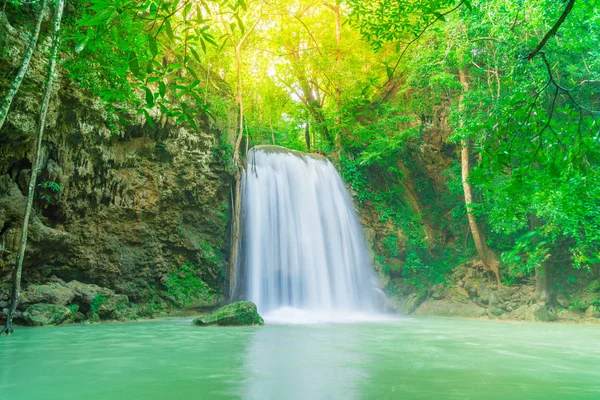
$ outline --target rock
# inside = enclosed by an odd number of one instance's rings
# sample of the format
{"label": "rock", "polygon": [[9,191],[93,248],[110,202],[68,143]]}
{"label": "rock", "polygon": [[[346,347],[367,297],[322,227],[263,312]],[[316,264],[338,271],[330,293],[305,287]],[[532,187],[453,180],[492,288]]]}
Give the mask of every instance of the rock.
{"label": "rock", "polygon": [[456,287],[454,288],[457,294],[462,297],[467,298],[469,297],[469,294],[467,290],[461,287]]}
{"label": "rock", "polygon": [[71,311],[66,307],[61,305],[41,303],[30,305],[23,314],[23,317],[27,324],[34,326],[43,326],[60,324],[61,323],[71,316]]}
{"label": "rock", "polygon": [[26,306],[30,304],[43,303],[61,305],[63,306],[69,304],[73,299],[75,295],[71,289],[64,286],[59,283],[51,282],[43,285],[31,285],[21,294],[20,304]]}
{"label": "rock", "polygon": [[426,294],[418,292],[414,292],[407,295],[396,296],[390,299],[390,305],[393,309],[402,314],[409,314],[413,313],[426,298]]}
{"label": "rock", "polygon": [[590,282],[588,286],[588,291],[592,293],[596,292],[600,292],[600,279],[596,279],[596,280]]}
{"label": "rock", "polygon": [[595,305],[591,305],[586,309],[585,316],[585,317],[590,318],[600,318],[600,312]]}
{"label": "rock", "polygon": [[568,296],[563,292],[559,292],[556,297],[556,301],[559,306],[565,309],[568,309],[572,302],[570,297]]}
{"label": "rock", "polygon": [[[96,297],[95,303],[99,303],[96,310],[95,310],[101,317],[118,319],[118,314],[128,308],[128,303],[129,301],[127,295],[117,294],[113,294],[108,297]],[[100,301],[97,299],[101,299],[104,298],[104,300]],[[94,306],[94,303],[91,304]]]}
{"label": "rock", "polygon": [[477,288],[477,295],[482,303],[487,305],[490,301],[490,291],[488,287],[483,283],[481,283]]}
{"label": "rock", "polygon": [[86,313],[88,323],[98,323],[100,322],[100,318],[98,314],[91,310]]}
{"label": "rock", "polygon": [[554,321],[558,318],[555,313],[548,310],[546,306],[542,304],[534,304],[525,311],[524,318],[526,321],[549,322]]}
{"label": "rock", "polygon": [[106,319],[128,320],[137,318],[134,311],[129,310],[129,297],[123,294],[117,294],[112,290],[93,284],[87,284],[76,281],[71,281],[65,285],[74,292],[75,301],[79,303],[82,310],[85,311],[90,310],[99,316],[99,318]]}
{"label": "rock", "polygon": [[431,296],[434,299],[439,300],[445,297],[445,286],[442,284],[437,284],[432,287],[432,291]]}
{"label": "rock", "polygon": [[492,305],[496,305],[500,304],[504,302],[504,300],[498,291],[491,291],[489,295],[489,304]]}
{"label": "rock", "polygon": [[519,320],[526,320],[526,314],[528,309],[529,309],[528,305],[524,304],[520,306],[515,310],[505,317],[508,319]]}
{"label": "rock", "polygon": [[74,298],[79,303],[93,304],[97,300],[97,296],[101,295],[107,298],[111,297],[115,294],[112,290],[93,284],[87,284],[74,280],[69,282],[65,286],[70,289],[71,289],[74,294]]}
{"label": "rock", "polygon": [[231,326],[264,325],[264,319],[258,314],[257,309],[255,304],[249,301],[242,301],[230,304],[220,308],[210,314],[198,318],[193,321],[194,325],[205,326]]}
{"label": "rock", "polygon": [[470,302],[464,303],[451,300],[427,300],[418,307],[413,314],[416,315],[444,316],[449,317],[455,317],[478,318],[486,316],[486,309],[483,308],[474,303]]}
{"label": "rock", "polygon": [[588,309],[590,306],[594,305],[598,302],[600,302],[600,295],[596,293],[592,293],[586,292],[588,293],[582,293],[577,296],[573,299],[571,307],[579,309],[583,311]]}
{"label": "rock", "polygon": [[72,314],[72,318],[74,322],[82,322],[86,320],[86,318],[84,314],[78,311],[77,311]]}
{"label": "rock", "polygon": [[505,314],[506,311],[504,309],[491,305],[493,306],[488,307],[486,311],[488,316],[489,316],[492,318],[498,317],[504,314]]}

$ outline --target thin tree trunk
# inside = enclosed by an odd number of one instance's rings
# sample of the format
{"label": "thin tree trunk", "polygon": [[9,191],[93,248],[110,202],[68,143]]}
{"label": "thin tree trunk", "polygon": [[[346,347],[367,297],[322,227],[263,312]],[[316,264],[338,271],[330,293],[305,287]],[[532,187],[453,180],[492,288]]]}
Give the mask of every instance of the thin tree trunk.
{"label": "thin tree trunk", "polygon": [[324,115],[323,110],[318,98],[316,97],[315,92],[310,84],[306,71],[300,59],[299,52],[299,48],[295,48],[291,45],[286,46],[287,51],[290,56],[290,63],[293,71],[297,79],[302,92],[301,98],[312,118],[314,123],[313,130],[316,128],[320,131],[322,135],[330,145],[335,146],[334,141],[328,128],[326,119]]}
{"label": "thin tree trunk", "polygon": [[[550,260],[543,260],[540,266],[535,270],[536,292],[537,300],[541,302],[545,305],[551,305],[552,301],[553,293],[551,285],[551,267]],[[530,213],[529,218],[529,228],[531,232],[535,232],[537,228],[542,226],[542,221],[536,216]],[[540,240],[538,236],[533,236],[532,242],[536,245]]]}
{"label": "thin tree trunk", "polygon": [[272,120],[272,116],[270,116],[270,125],[272,140],[272,144],[274,145],[276,144],[275,139],[274,133]]}
{"label": "thin tree trunk", "polygon": [[239,249],[240,233],[241,193],[241,173],[237,171],[235,179],[235,191],[233,201],[233,214],[231,244],[232,249],[230,256],[229,285],[229,300],[233,302],[237,288],[237,282],[236,278]]}
{"label": "thin tree trunk", "polygon": [[31,58],[37,44],[43,18],[47,4],[47,0],[42,0],[36,24],[28,47],[24,55],[22,64],[10,88],[8,93],[0,106],[0,129],[2,128],[7,116],[14,97],[18,91],[29,66]]}
{"label": "thin tree trunk", "polygon": [[[497,280],[498,286],[501,285],[499,270],[500,265],[495,254],[487,245],[484,234],[477,222],[473,213],[473,200],[472,187],[469,181],[470,167],[470,143],[468,139],[463,139],[461,142],[462,147],[461,154],[461,168],[462,182],[466,208],[469,225],[478,254],[485,268],[493,272]],[[459,72],[460,83],[463,87],[463,91],[459,98],[459,112],[462,113],[464,109],[464,93],[468,91],[468,83],[465,72],[462,68]],[[462,115],[459,123],[461,127],[464,123]]]}
{"label": "thin tree trunk", "polygon": [[238,167],[239,159],[239,153],[243,135],[244,108],[243,107],[242,85],[242,81],[241,66],[242,68],[241,60],[240,47],[236,45],[235,53],[236,57],[237,79],[236,102],[237,100],[239,114],[238,115],[239,120],[238,127],[238,133],[235,146],[233,158],[233,162],[236,167]]}
{"label": "thin tree trunk", "polygon": [[[231,301],[235,295],[236,287],[236,269],[238,260],[239,246],[240,218],[241,204],[241,181],[243,168],[240,164],[240,149],[243,136],[244,124],[244,115],[243,92],[241,51],[244,43],[249,36],[256,28],[262,17],[262,7],[264,3],[261,3],[259,15],[253,24],[244,34],[240,40],[236,42],[233,33],[225,20],[221,15],[221,22],[231,43],[234,48],[236,58],[237,80],[236,100],[239,110],[238,132],[233,155],[233,163],[236,170],[235,177],[235,195],[233,200],[232,231],[232,238],[230,258],[230,269],[229,273],[230,277],[229,297]],[[249,141],[249,137],[247,140],[247,148]]]}
{"label": "thin tree trunk", "polygon": [[0,334],[10,334],[13,332],[12,323],[13,314],[18,304],[21,292],[21,287],[22,267],[26,249],[29,221],[34,197],[37,178],[37,174],[41,166],[41,148],[47,112],[52,90],[52,85],[54,78],[56,62],[60,43],[60,33],[61,21],[65,3],[65,0],[57,0],[57,5],[54,20],[54,31],[47,75],[37,131],[34,157],[28,189],[26,206],[23,221],[21,240],[18,253],[17,262],[14,274],[14,282],[11,305],[8,312],[6,324]]}
{"label": "thin tree trunk", "polygon": [[309,124],[308,120],[305,125],[305,137],[307,152],[310,152],[311,150],[311,142]]}

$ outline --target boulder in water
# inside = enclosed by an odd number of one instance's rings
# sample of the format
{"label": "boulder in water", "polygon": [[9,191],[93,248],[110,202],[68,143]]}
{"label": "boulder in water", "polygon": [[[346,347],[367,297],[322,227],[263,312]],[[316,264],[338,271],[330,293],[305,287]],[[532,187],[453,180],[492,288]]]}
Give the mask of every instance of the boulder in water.
{"label": "boulder in water", "polygon": [[248,301],[242,301],[240,302],[235,302],[220,308],[210,314],[198,318],[193,321],[194,325],[205,326],[247,326],[264,325],[264,319],[258,314],[256,305],[252,302]]}
{"label": "boulder in water", "polygon": [[29,306],[23,314],[23,317],[28,324],[34,326],[43,326],[59,324],[66,320],[71,314],[71,310],[65,306],[53,304],[40,303]]}

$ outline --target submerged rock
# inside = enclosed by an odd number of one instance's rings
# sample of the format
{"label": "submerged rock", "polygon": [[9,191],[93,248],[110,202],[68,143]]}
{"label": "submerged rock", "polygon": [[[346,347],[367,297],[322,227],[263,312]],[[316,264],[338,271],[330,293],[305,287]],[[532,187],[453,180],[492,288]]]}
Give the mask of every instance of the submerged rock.
{"label": "submerged rock", "polygon": [[61,323],[71,316],[71,310],[65,306],[53,304],[40,303],[29,306],[23,314],[23,318],[27,323],[28,325],[37,326],[43,326],[59,324]]}
{"label": "submerged rock", "polygon": [[193,321],[194,325],[205,326],[245,326],[264,325],[264,319],[258,314],[256,305],[252,302],[248,301],[242,301],[230,304],[220,308],[210,314],[198,318]]}

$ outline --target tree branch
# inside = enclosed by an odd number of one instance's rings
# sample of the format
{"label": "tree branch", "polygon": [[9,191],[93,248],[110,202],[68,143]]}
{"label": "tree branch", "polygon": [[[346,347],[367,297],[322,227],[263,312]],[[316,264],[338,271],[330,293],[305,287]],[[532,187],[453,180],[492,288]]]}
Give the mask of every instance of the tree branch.
{"label": "tree branch", "polygon": [[571,11],[574,5],[575,0],[569,0],[569,1],[565,9],[559,18],[551,29],[547,33],[540,42],[535,49],[526,56],[526,59],[529,60],[536,56],[545,45],[550,38],[556,34],[559,28],[565,20],[568,15]]}

